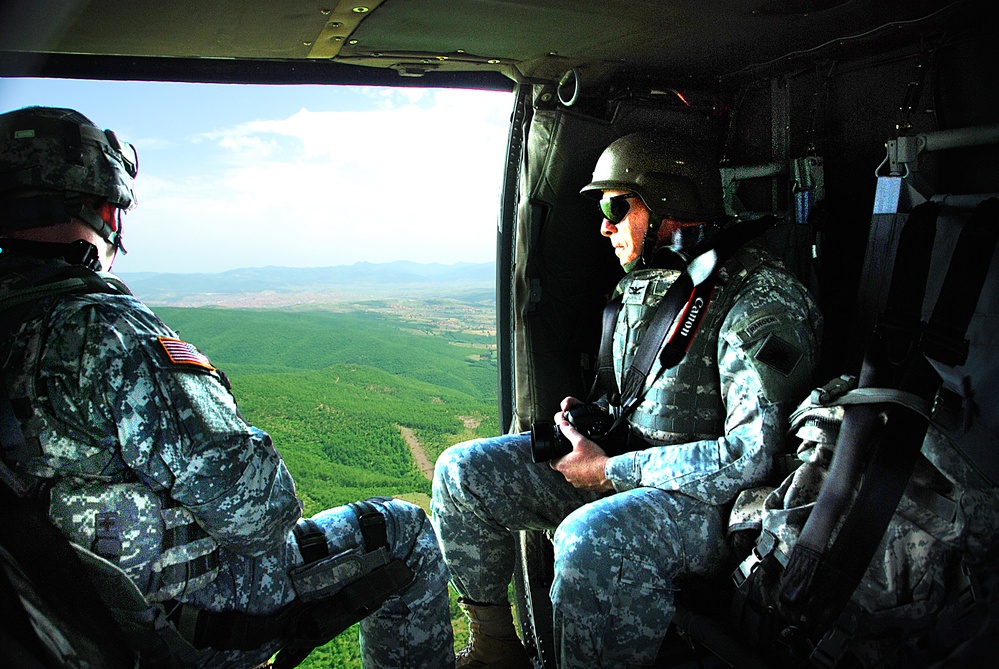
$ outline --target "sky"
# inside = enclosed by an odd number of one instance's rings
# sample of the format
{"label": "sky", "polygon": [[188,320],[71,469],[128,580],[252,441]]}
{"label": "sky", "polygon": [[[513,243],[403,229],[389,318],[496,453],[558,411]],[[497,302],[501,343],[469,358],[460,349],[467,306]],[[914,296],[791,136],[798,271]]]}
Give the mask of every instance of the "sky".
{"label": "sky", "polygon": [[330,86],[272,86],[0,78],[0,113],[32,104],[73,108],[137,147],[140,168],[135,183],[137,206],[125,216],[123,227],[126,255],[115,260],[115,272],[217,272],[238,268],[267,266],[312,267],[401,260],[444,263],[494,261],[496,230],[512,96],[511,92]]}

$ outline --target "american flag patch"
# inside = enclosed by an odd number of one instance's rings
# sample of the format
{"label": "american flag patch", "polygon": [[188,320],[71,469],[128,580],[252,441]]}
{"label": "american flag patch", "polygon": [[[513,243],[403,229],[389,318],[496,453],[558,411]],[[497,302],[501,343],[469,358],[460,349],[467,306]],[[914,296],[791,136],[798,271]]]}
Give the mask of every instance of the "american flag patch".
{"label": "american flag patch", "polygon": [[179,339],[161,336],[157,338],[172,363],[180,365],[191,365],[203,368],[211,371],[215,371],[215,367],[210,363],[209,359],[197,350],[194,346]]}

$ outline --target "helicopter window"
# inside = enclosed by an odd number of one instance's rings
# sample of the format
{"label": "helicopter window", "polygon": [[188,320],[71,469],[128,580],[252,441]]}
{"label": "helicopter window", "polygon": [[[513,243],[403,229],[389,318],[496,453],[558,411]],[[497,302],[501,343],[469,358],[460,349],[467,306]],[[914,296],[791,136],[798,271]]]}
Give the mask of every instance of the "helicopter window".
{"label": "helicopter window", "polygon": [[142,167],[135,184],[139,206],[125,218],[128,255],[117,260],[117,272],[216,272],[255,266],[315,267],[410,260],[442,263],[493,261],[496,219],[512,95],[504,92],[437,89],[403,89],[333,86],[260,86],[0,78],[0,105],[4,111],[30,105],[72,106],[136,147]]}

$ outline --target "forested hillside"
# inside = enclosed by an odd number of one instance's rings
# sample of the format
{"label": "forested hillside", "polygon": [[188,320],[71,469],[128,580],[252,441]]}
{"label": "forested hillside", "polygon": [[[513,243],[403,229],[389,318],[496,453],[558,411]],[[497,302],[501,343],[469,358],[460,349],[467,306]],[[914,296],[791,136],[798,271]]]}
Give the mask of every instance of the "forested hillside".
{"label": "forested hillside", "polygon": [[[431,483],[417,468],[399,427],[411,429],[432,462],[445,447],[468,438],[497,434],[496,374],[492,337],[451,325],[444,329],[432,319],[420,323],[379,313],[289,312],[262,310],[156,307],[155,311],[186,340],[194,344],[230,377],[239,407],[247,420],[270,434],[293,474],[307,517],[323,509],[375,495],[398,496],[427,506]],[[360,667],[355,631],[351,631],[311,655],[302,667]]]}

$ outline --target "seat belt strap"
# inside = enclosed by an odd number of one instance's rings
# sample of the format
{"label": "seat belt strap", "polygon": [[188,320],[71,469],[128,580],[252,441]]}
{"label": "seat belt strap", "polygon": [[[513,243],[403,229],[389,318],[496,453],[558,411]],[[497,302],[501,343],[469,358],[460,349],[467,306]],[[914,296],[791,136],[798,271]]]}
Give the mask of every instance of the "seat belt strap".
{"label": "seat belt strap", "polygon": [[[796,615],[806,612],[809,622],[829,622],[838,616],[863,577],[906,488],[922,446],[928,424],[926,416],[904,405],[848,407],[828,477],[794,550],[781,584],[780,602]],[[897,388],[931,401],[941,381],[926,357],[932,354],[947,356],[946,365],[962,364],[967,354],[965,334],[979,299],[999,237],[999,200],[989,200],[978,208],[963,228],[934,311],[938,324],[921,326],[912,309],[920,309],[926,282],[909,272],[928,270],[932,239],[924,227],[936,222],[936,207],[917,208],[910,217],[914,232],[903,231],[890,291],[889,308],[869,346],[860,381],[861,386],[883,385]],[[841,515],[846,516],[833,544],[827,548],[831,527]],[[861,481],[854,503],[844,515],[854,481]],[[888,420],[884,421],[878,416],[883,408]],[[940,319],[947,319],[945,329],[939,326]],[[847,460],[851,467],[836,466]]]}
{"label": "seat belt strap", "polygon": [[[845,413],[837,445],[836,455],[827,475],[827,484],[822,487],[815,505],[800,535],[793,552],[809,551],[818,554],[824,551],[834,526],[845,510],[850,497],[845,493],[859,477],[863,461],[863,452],[870,441],[870,433],[876,421],[877,408],[870,406],[858,406]],[[895,339],[915,340],[923,293],[929,268],[929,258],[934,235],[938,208],[934,205],[914,208],[901,234],[892,277],[890,307],[879,321],[879,331],[893,335]],[[872,383],[864,384],[878,387],[890,387],[896,384],[884,378],[885,370],[880,370],[881,378]],[[865,368],[869,377],[871,373],[870,361],[865,356]],[[873,340],[867,348],[869,357],[874,344]],[[793,570],[789,569],[784,578],[790,579]],[[907,281],[901,280],[904,273]]]}
{"label": "seat belt strap", "polygon": [[[899,387],[904,390],[920,395],[929,403],[939,387],[940,379],[926,358],[931,357],[948,365],[961,365],[967,357],[968,343],[965,336],[983,287],[999,236],[999,200],[989,200],[978,207],[963,227],[930,321],[920,332],[920,352],[900,373]],[[849,512],[846,522],[829,551],[829,560],[841,563],[843,571],[859,583],[867,569],[870,559],[877,547],[910,479],[928,427],[928,418],[895,406],[888,414],[888,419],[883,428],[884,443],[874,451],[867,474],[863,478],[856,502]]]}
{"label": "seat belt strap", "polygon": [[[781,579],[779,601],[794,621],[804,616],[810,624],[832,621],[848,600],[863,574],[855,571],[859,546],[851,559],[835,554],[829,545],[834,527],[849,512],[854,486],[864,478],[865,469],[872,468],[883,474],[884,440],[889,438],[895,451],[906,447],[888,436],[880,417],[882,405],[854,405],[846,408],[832,462],[813,509],[800,534]],[[939,208],[931,203],[914,209],[901,233],[890,285],[888,304],[867,347],[858,385],[862,387],[901,387],[901,371],[911,366],[929,367],[916,345],[919,338],[921,309]],[[866,533],[865,550],[872,534],[882,535],[897,505],[891,505],[887,498],[895,494],[898,480],[893,476],[880,491],[882,504],[891,508],[867,508],[868,516],[858,520],[864,528],[854,528],[853,533]],[[896,452],[898,476],[909,478],[905,471],[914,461],[923,439],[918,435],[920,416],[914,416],[915,432],[907,433],[916,443],[907,445],[910,453]],[[878,494],[869,489],[857,495],[867,497]],[[866,555],[865,568],[876,547],[876,543]],[[898,408],[887,410],[889,417],[898,415]],[[860,508],[860,502],[854,502],[853,510]],[[896,491],[900,498],[904,484]]]}

